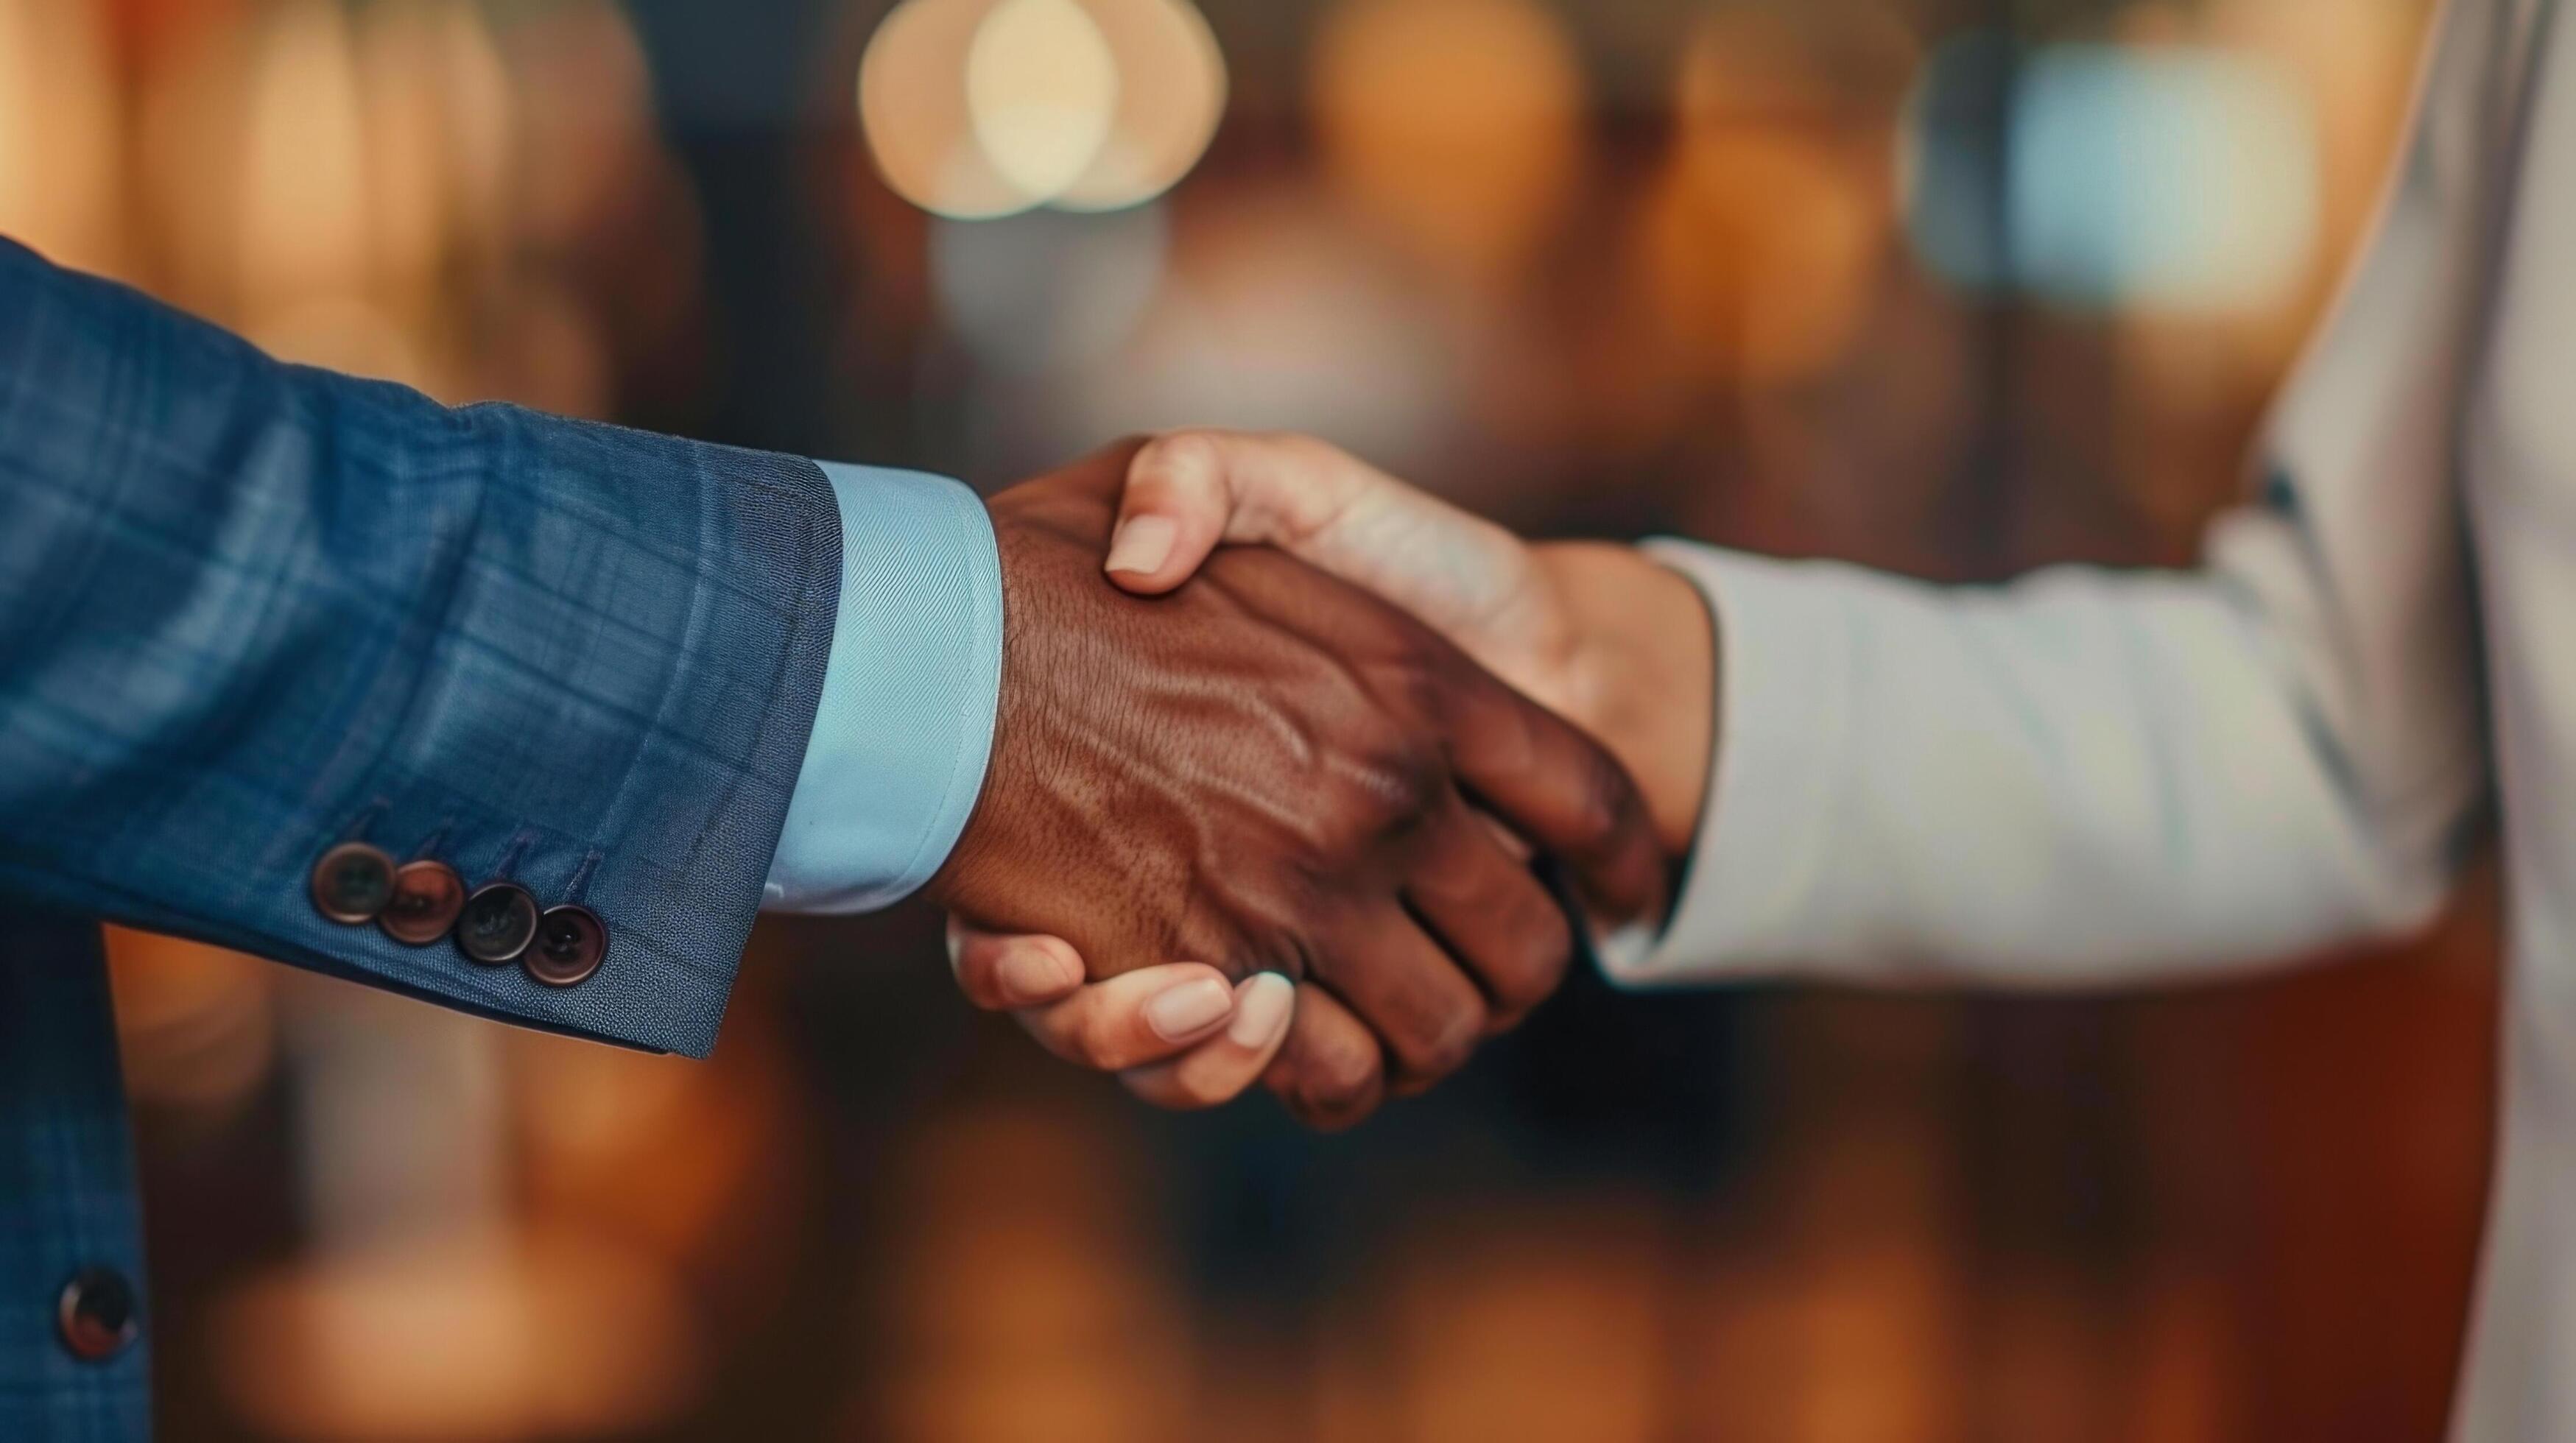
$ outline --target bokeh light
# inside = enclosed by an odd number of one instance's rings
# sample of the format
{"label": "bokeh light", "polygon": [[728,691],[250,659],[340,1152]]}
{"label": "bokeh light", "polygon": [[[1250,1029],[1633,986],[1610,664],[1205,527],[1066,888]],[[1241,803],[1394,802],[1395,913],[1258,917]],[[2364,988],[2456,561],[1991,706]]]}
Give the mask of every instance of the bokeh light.
{"label": "bokeh light", "polygon": [[976,139],[967,102],[964,72],[981,23],[992,7],[990,0],[907,0],[888,15],[872,37],[861,63],[858,96],[862,128],[879,172],[891,188],[921,209],[952,218],[971,219],[1016,213],[1038,202],[999,172]]}
{"label": "bokeh light", "polygon": [[292,0],[274,9],[256,45],[248,89],[238,196],[242,296],[259,329],[266,316],[312,298],[348,299],[363,292],[368,274],[368,178],[360,83],[348,12],[327,0]]}
{"label": "bokeh light", "polygon": [[1215,38],[1201,14],[1183,0],[1082,0],[1115,59],[1122,79],[1110,128],[1090,166],[1053,200],[1057,207],[1078,210],[1110,210],[1141,204],[1162,194],[1184,177],[1206,151],[1223,115],[1228,91],[1226,67]]}
{"label": "bokeh light", "polygon": [[113,928],[108,934],[120,1046],[129,1094],[142,1104],[176,1106],[220,1114],[241,1103],[269,1073],[277,1054],[272,996],[275,971],[273,964],[200,944]]}
{"label": "bokeh light", "polygon": [[113,271],[121,266],[118,174],[123,130],[98,7],[75,0],[8,0],[0,5],[0,231],[69,264]]}
{"label": "bokeh light", "polygon": [[[2274,303],[2307,276],[2319,234],[2320,164],[2313,120],[2295,90],[2275,69],[2247,56],[2175,45],[2135,49],[2068,44],[2015,53],[1988,36],[1956,39],[1936,55],[1909,110],[1906,210],[1918,254],[1948,281],[1977,290],[2005,284],[2056,303],[2095,310],[2125,304],[2151,310],[2230,312]],[[1996,128],[1945,126],[1943,118],[1998,109],[2004,123]],[[1989,186],[1961,183],[1983,175]]]}
{"label": "bokeh light", "polygon": [[857,96],[863,132],[880,174],[899,195],[924,210],[955,220],[989,219],[1047,205],[1076,210],[1110,210],[1145,203],[1177,183],[1203,154],[1223,113],[1226,84],[1224,61],[1203,18],[1182,0],[906,0],[879,25],[862,58]]}
{"label": "bokeh light", "polygon": [[1470,275],[1505,270],[1526,256],[1554,216],[1576,170],[1584,81],[1566,31],[1554,14],[1532,0],[1347,0],[1327,15],[1316,40],[1311,97],[1332,176],[1354,202],[1442,269]]}
{"label": "bokeh light", "polygon": [[2029,286],[2045,295],[2101,303],[2124,297],[2152,306],[2229,309],[2261,304],[2298,280],[2315,241],[2317,194],[2315,144],[2305,111],[2286,85],[2261,65],[2235,56],[2070,48],[2043,53],[2025,78],[2012,146],[2011,222],[2016,262]]}
{"label": "bokeh light", "polygon": [[1892,225],[1884,125],[1834,124],[1839,97],[1862,85],[1894,87],[1912,62],[1911,43],[1888,27],[1804,25],[1766,12],[1731,11],[1699,24],[1684,50],[1676,84],[1677,141],[1638,217],[1636,275],[1653,299],[1651,308],[1680,362],[1697,372],[1778,383],[1812,376],[1850,352],[1862,330]]}
{"label": "bokeh light", "polygon": [[868,1284],[885,1319],[895,1382],[881,1408],[853,1418],[843,1436],[922,1443],[979,1443],[1002,1439],[1043,1439],[1050,1443],[1129,1443],[1186,1438],[1186,1410],[1172,1381],[1189,1373],[1186,1320],[1171,1283],[1170,1240],[1136,1227],[1147,1161],[1095,1118],[1062,1107],[1036,1116],[1014,1110],[958,1115],[891,1170],[908,1181],[894,1204],[923,1244]]}
{"label": "bokeh light", "polygon": [[1119,67],[1099,26],[1076,0],[1002,0],[978,25],[968,52],[965,76],[969,117],[975,138],[1001,176],[1027,196],[1048,198],[1062,193],[1087,171],[1108,137],[1120,86]]}
{"label": "bokeh light", "polygon": [[1230,197],[1222,217],[1190,232],[1176,249],[1166,290],[1114,365],[1071,368],[1041,402],[1057,445],[1094,444],[1100,436],[1192,424],[1299,430],[1332,436],[1364,455],[1400,467],[1421,436],[1456,414],[1461,367],[1429,296],[1352,226],[1306,192],[1259,191]]}
{"label": "bokeh light", "polygon": [[362,1443],[589,1436],[633,1430],[665,1419],[694,1400],[704,1381],[709,1344],[688,1300],[668,1272],[602,1238],[566,1231],[472,1233],[292,1267],[270,1275],[224,1303],[211,1332],[223,1388],[238,1413],[270,1437]]}

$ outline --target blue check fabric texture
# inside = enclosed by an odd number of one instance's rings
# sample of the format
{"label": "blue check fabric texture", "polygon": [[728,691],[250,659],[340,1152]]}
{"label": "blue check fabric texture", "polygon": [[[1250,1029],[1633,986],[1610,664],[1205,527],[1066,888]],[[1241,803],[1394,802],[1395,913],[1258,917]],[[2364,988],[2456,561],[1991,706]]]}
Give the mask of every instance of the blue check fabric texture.
{"label": "blue check fabric texture", "polygon": [[[96,918],[192,937],[495,1017],[633,1046],[701,1055],[711,1048],[808,744],[832,644],[843,551],[835,493],[815,464],[485,406],[450,409],[403,388],[279,364],[216,328],[0,241],[0,1008],[0,1441],[144,1437],[139,1350],[107,1365],[75,1364],[52,1347],[54,1298],[70,1268],[99,1260],[140,1268]],[[567,990],[320,918],[305,883],[316,857],[344,838],[451,862],[470,885],[506,875],[548,902],[581,901],[607,921],[614,941],[599,976]]]}

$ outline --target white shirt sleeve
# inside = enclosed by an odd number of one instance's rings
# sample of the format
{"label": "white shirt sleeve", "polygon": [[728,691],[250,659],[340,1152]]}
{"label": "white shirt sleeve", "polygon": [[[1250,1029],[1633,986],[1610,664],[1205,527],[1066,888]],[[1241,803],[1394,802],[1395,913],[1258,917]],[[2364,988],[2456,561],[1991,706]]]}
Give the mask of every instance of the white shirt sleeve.
{"label": "white shirt sleeve", "polygon": [[2507,6],[2462,0],[2449,11],[2427,65],[2413,136],[2367,254],[2273,416],[2257,459],[2258,498],[2214,527],[2204,570],[2186,574],[2059,568],[2004,589],[1942,589],[1837,565],[1773,561],[1681,543],[1658,543],[1658,555],[1700,586],[1720,624],[1720,692],[1709,798],[1680,906],[1657,946],[1604,962],[1620,980],[1644,985],[1769,974],[2077,985],[2210,973],[2420,924],[2441,902],[2487,786],[2476,628],[2455,449],[2505,146],[2487,84]]}

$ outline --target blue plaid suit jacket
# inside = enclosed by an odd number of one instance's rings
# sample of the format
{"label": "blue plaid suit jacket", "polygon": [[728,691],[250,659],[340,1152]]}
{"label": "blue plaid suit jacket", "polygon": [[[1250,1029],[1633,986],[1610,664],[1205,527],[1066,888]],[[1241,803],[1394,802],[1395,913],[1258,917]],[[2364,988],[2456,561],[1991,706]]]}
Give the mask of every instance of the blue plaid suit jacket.
{"label": "blue plaid suit jacket", "polygon": [[[831,487],[813,464],[485,406],[448,409],[406,389],[280,364],[216,329],[0,240],[0,1440],[139,1439],[148,1431],[144,1346],[84,1362],[63,1345],[59,1302],[68,1279],[95,1268],[141,1277],[134,1190],[96,920],[189,936],[499,1018],[644,1048],[702,1055],[711,1047],[813,725],[840,585],[841,524]],[[613,929],[611,956],[591,980],[564,990],[318,915],[307,882],[318,855],[345,839],[450,862],[469,884],[508,877],[547,901],[582,901]]]}

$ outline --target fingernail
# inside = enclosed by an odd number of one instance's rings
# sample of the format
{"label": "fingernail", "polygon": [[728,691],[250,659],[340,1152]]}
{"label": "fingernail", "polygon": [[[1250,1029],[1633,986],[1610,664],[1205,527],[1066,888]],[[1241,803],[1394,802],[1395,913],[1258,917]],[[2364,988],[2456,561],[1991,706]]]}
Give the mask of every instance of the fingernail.
{"label": "fingernail", "polygon": [[1234,1004],[1232,991],[1224,982],[1211,978],[1201,978],[1166,990],[1144,1003],[1143,1012],[1149,1027],[1167,1043],[1190,1039],[1224,1017]]}
{"label": "fingernail", "polygon": [[1121,523],[1115,532],[1105,567],[1106,571],[1148,574],[1158,571],[1169,558],[1177,535],[1177,524],[1170,518],[1155,516],[1138,516]]}
{"label": "fingernail", "polygon": [[1655,950],[1659,937],[1658,929],[1648,922],[1641,921],[1620,925],[1605,924],[1595,920],[1594,954],[1602,969],[1614,977],[1632,977],[1640,974]]}
{"label": "fingernail", "polygon": [[1292,1011],[1294,986],[1284,975],[1265,971],[1248,980],[1236,995],[1234,1017],[1227,1029],[1228,1040],[1241,1047],[1256,1051],[1268,1046],[1287,1025]]}
{"label": "fingernail", "polygon": [[1020,946],[1010,950],[997,964],[997,978],[1006,995],[1014,1001],[1031,1002],[1050,1000],[1082,980],[1077,968],[1051,948],[1036,946]]}

